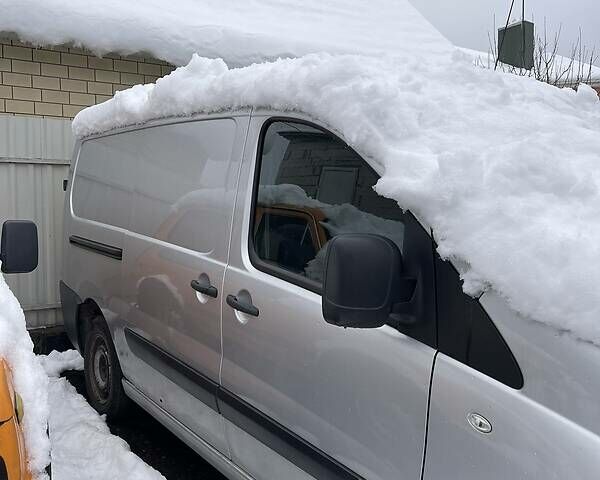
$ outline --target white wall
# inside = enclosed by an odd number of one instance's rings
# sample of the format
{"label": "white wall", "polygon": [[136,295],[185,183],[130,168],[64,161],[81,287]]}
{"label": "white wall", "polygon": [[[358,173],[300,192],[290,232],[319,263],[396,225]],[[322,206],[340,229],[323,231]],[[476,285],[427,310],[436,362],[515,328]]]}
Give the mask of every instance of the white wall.
{"label": "white wall", "polygon": [[0,114],[0,223],[8,219],[26,219],[35,221],[38,227],[39,243],[39,267],[31,274],[6,275],[7,282],[23,306],[29,328],[62,324],[58,283],[62,264],[62,237],[64,193],[62,187],[63,179],[67,178],[73,143],[70,120]]}

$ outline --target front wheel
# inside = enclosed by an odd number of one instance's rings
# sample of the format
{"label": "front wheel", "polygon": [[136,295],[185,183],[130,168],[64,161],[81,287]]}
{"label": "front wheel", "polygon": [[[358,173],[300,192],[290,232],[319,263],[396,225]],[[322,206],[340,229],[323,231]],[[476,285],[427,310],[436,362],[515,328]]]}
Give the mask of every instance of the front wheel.
{"label": "front wheel", "polygon": [[125,394],[122,384],[122,373],[111,337],[107,327],[102,318],[98,317],[92,321],[91,328],[87,331],[84,354],[84,365],[85,383],[89,402],[96,411],[101,414],[106,414],[108,418],[116,418],[122,416],[126,411],[130,401]]}

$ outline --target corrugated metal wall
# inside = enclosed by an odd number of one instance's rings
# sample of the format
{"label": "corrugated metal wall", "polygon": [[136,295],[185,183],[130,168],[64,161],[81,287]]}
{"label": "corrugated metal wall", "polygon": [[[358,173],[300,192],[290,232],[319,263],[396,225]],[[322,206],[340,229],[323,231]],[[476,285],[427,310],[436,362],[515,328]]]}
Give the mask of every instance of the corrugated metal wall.
{"label": "corrugated metal wall", "polygon": [[63,179],[67,178],[73,143],[70,120],[35,117],[0,115],[0,223],[7,219],[26,219],[35,221],[38,227],[40,260],[38,268],[30,274],[5,275],[7,282],[21,303],[25,311],[28,327],[50,326],[62,324],[58,284],[62,262],[62,237],[64,193],[62,187]]}

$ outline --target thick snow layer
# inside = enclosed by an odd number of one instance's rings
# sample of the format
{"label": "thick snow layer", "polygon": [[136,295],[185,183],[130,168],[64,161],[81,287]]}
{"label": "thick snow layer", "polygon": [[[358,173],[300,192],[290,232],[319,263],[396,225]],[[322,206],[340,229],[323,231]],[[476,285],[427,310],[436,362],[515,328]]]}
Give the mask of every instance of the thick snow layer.
{"label": "thick snow layer", "polygon": [[23,427],[30,470],[37,479],[47,478],[44,470],[49,461],[50,444],[46,433],[48,413],[48,380],[41,365],[33,352],[33,344],[27,331],[23,312],[18,302],[5,282],[4,277],[0,273],[0,356],[6,360],[12,371],[15,389],[23,399],[24,411]]}
{"label": "thick snow layer", "polygon": [[42,357],[42,362],[49,377],[49,397],[50,413],[49,426],[52,445],[52,470],[53,478],[59,480],[110,480],[117,479],[140,480],[164,479],[165,478],[130,451],[128,444],[120,438],[111,434],[104,420],[64,378],[57,378],[63,370],[83,369],[83,360],[76,350],[64,352],[52,352],[48,357]]}
{"label": "thick snow layer", "polygon": [[90,0],[82,2],[63,0],[0,0],[0,31],[15,32],[24,40],[40,45],[54,45],[69,42],[84,46],[100,54],[115,51],[121,53],[149,52],[155,56],[178,65],[186,64],[194,53],[209,57],[222,57],[231,65],[244,65],[280,57],[292,57],[322,51],[371,53],[381,51],[411,50],[421,55],[447,50],[451,45],[405,0],[302,0],[176,0],[166,3],[161,0],[145,0],[141,2],[129,2],[121,0]]}
{"label": "thick snow layer", "polygon": [[347,142],[365,156],[382,177],[375,189],[382,195],[395,199],[433,227],[441,255],[463,264],[464,290],[473,295],[492,285],[520,313],[600,343],[600,242],[600,103],[594,90],[584,85],[577,91],[557,88],[526,78],[474,67],[469,57],[457,51],[443,60],[396,59],[319,54],[230,70],[222,60],[211,60],[195,56],[187,67],[180,68],[154,85],[137,86],[116,95],[113,99],[80,112],[72,126],[79,137],[161,117],[257,106],[289,111],[302,111],[339,132]]}

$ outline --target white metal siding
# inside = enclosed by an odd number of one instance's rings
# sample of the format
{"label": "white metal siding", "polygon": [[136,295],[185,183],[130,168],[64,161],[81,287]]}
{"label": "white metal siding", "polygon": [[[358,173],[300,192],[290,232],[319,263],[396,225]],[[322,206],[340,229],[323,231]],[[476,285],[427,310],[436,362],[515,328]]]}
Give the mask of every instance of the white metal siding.
{"label": "white metal siding", "polygon": [[50,326],[62,323],[58,285],[62,263],[62,237],[64,193],[62,189],[62,181],[67,178],[73,143],[70,120],[20,116],[0,115],[0,223],[8,219],[28,219],[36,222],[39,236],[39,267],[30,274],[6,275],[6,280],[24,308],[28,327]]}

